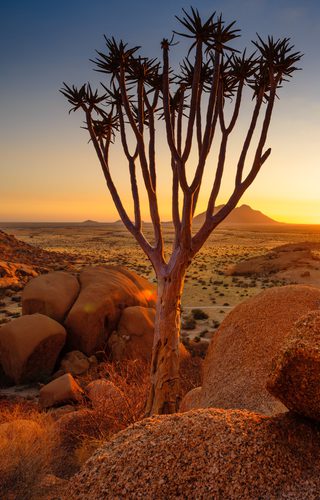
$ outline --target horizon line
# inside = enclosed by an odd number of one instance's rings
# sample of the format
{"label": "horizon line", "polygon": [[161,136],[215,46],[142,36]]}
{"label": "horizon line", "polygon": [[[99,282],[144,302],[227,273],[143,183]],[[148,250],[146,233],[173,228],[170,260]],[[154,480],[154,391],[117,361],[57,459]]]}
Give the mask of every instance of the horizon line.
{"label": "horizon line", "polygon": [[[276,225],[301,226],[320,226],[320,223],[287,222],[279,221],[274,220],[273,222],[226,222],[222,221],[218,227],[224,224],[231,226],[272,226]],[[64,221],[51,220],[49,221],[43,221],[39,220],[35,221],[18,220],[12,221],[0,221],[0,225],[21,224],[65,224],[82,225],[86,225],[87,220],[83,221],[70,221],[72,220]],[[114,221],[99,221],[88,219],[88,226],[92,225],[117,224],[121,223],[125,226],[122,220],[118,219]],[[161,224],[173,224],[173,222],[169,220],[170,221],[162,221]],[[143,224],[147,224],[152,225],[152,221],[142,221]]]}

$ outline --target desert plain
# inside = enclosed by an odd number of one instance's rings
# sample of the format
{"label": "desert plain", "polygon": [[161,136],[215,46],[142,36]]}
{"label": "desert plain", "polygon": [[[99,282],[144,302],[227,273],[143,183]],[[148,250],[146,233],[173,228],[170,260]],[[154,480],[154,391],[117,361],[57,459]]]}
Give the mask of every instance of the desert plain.
{"label": "desert plain", "polygon": [[[296,283],[320,286],[320,235],[320,225],[302,225],[275,223],[267,224],[239,223],[227,223],[217,228],[193,261],[187,273],[182,301],[182,337],[193,337],[198,336],[209,339],[214,331],[229,311],[242,301],[269,287]],[[118,265],[127,267],[156,284],[156,279],[150,262],[125,228],[121,222],[109,223],[97,223],[91,220],[77,223],[0,223],[0,229],[26,243],[49,252],[54,252],[48,270],[59,270],[68,268],[77,271],[87,265]],[[19,313],[19,285],[13,297],[3,296],[0,312],[0,321]],[[271,259],[268,253],[285,245],[292,245],[293,251],[284,262],[271,269],[265,266],[265,262]],[[191,329],[187,324],[192,309],[201,309],[208,315],[207,319],[199,320]],[[163,226],[167,252],[169,253],[174,236],[172,227],[169,222]],[[241,262],[249,260],[249,269],[239,273],[233,268]],[[153,236],[151,224],[144,223],[144,232],[151,241]],[[302,250],[301,258],[295,259],[296,250]],[[249,259],[262,258],[260,265]],[[41,265],[46,268],[45,256]],[[307,244],[296,249],[294,245]],[[307,255],[302,252],[309,246]],[[194,230],[198,229],[195,223]]]}

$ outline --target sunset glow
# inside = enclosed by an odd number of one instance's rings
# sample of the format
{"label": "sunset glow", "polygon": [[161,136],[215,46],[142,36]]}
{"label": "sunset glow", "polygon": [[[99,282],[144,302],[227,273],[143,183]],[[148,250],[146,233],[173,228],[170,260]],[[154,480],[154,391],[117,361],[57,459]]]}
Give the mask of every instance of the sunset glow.
{"label": "sunset glow", "polygon": [[[2,45],[7,48],[0,56],[5,75],[0,82],[2,103],[0,139],[0,221],[81,221],[87,219],[102,221],[113,221],[119,218],[106,187],[95,153],[85,131],[78,128],[82,125],[80,116],[68,116],[66,104],[58,92],[62,81],[84,82],[89,80],[98,83],[102,76],[94,73],[89,58],[94,57],[94,49],[103,49],[103,33],[125,39],[134,44],[141,44],[146,54],[160,56],[159,43],[162,37],[169,35],[174,26],[174,16],[185,3],[164,2],[160,12],[149,5],[146,12],[144,0],[137,6],[125,1],[127,16],[122,17],[123,8],[114,6],[110,14],[107,6],[96,3],[85,16],[78,8],[77,19],[71,23],[74,13],[69,3],[61,12],[62,3],[44,7],[39,1],[32,1],[33,9],[23,3],[19,6],[1,5],[1,17],[7,21],[1,35]],[[257,32],[267,35],[271,28],[275,36],[289,35],[297,48],[306,54],[301,63],[303,71],[296,73],[294,80],[281,89],[267,142],[272,149],[272,153],[259,175],[241,201],[277,220],[292,223],[320,224],[320,175],[318,145],[320,135],[318,82],[320,77],[318,48],[319,4],[311,1],[301,5],[296,2],[254,2],[247,0],[240,5],[232,0],[225,2],[215,2],[215,8],[222,11],[227,20],[237,19],[242,32],[242,44],[250,42]],[[157,158],[159,174],[158,192],[160,209],[163,220],[171,220],[170,196],[167,175],[171,175],[165,139],[159,124],[157,144]],[[128,180],[127,165],[121,153],[120,144],[117,140],[113,148],[111,165],[117,185],[129,210],[132,204]],[[228,153],[226,178],[218,203],[224,203],[232,188],[233,174],[243,139],[241,122]],[[213,157],[208,166],[197,212],[205,209],[210,183],[215,162]],[[150,220],[146,199],[142,193],[142,215],[144,220]],[[178,46],[173,49],[173,63],[177,64],[182,51]],[[251,103],[247,100],[243,112],[243,123],[246,123]],[[205,1],[200,6],[205,13],[211,9],[211,2]]]}

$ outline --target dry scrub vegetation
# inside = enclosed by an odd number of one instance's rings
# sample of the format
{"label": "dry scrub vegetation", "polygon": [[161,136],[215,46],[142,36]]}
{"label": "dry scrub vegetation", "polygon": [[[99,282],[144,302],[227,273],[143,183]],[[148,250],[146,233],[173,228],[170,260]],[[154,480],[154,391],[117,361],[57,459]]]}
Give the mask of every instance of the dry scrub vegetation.
{"label": "dry scrub vegetation", "polygon": [[57,439],[54,428],[54,422],[50,415],[40,413],[34,406],[23,404],[5,405],[1,403],[0,418],[0,498],[25,499],[32,498],[33,493],[45,475],[51,473],[54,454],[57,448]]}
{"label": "dry scrub vegetation", "polygon": [[[66,480],[80,469],[83,464],[95,450],[116,433],[143,418],[149,381],[149,365],[139,360],[118,363],[102,362],[84,376],[79,377],[78,381],[84,389],[92,380],[102,379],[112,383],[115,389],[114,393],[108,398],[98,398],[93,405],[88,398],[84,398],[81,404],[73,407],[69,405],[66,412],[58,408],[41,413],[36,403],[27,401],[21,402],[0,401],[0,498],[16,500],[38,500],[62,495]],[[183,361],[181,368],[182,394],[201,383],[200,376],[202,359],[195,357],[190,357]]]}

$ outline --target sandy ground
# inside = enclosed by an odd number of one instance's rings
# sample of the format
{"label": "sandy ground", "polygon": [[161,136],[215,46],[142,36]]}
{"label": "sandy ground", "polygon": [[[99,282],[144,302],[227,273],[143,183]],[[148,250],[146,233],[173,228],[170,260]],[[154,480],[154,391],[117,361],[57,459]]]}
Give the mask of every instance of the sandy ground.
{"label": "sandy ground", "polygon": [[[208,315],[207,319],[197,320],[194,329],[182,329],[182,336],[199,337],[209,340],[217,327],[228,312],[240,302],[266,288],[296,282],[316,285],[320,285],[320,269],[318,275],[301,277],[306,269],[302,268],[265,276],[229,276],[225,273],[229,267],[243,260],[261,255],[280,245],[308,241],[320,243],[320,226],[286,225],[265,226],[239,225],[219,228],[213,233],[201,252],[197,255],[187,273],[182,303],[183,311],[183,327],[188,325],[192,309],[199,308]],[[110,224],[88,225],[83,224],[1,223],[0,229],[27,243],[46,250],[62,253],[67,253],[66,260],[72,259],[72,267],[78,269],[85,265],[116,264],[126,266],[154,281],[155,276],[148,260],[132,238],[121,224]],[[19,290],[9,296],[1,297],[0,321],[20,312]],[[173,236],[172,228],[165,226],[164,232],[169,251]],[[145,235],[151,239],[152,233],[150,225],[145,225]],[[57,263],[57,268],[61,268],[61,262]]]}

